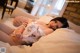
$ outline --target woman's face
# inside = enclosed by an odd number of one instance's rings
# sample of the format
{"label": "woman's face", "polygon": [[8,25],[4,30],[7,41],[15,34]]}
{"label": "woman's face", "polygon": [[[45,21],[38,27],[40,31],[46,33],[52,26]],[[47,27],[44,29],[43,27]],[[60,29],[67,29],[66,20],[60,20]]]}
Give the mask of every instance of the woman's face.
{"label": "woman's face", "polygon": [[50,28],[55,29],[60,28],[64,25],[59,21],[50,21],[49,26]]}

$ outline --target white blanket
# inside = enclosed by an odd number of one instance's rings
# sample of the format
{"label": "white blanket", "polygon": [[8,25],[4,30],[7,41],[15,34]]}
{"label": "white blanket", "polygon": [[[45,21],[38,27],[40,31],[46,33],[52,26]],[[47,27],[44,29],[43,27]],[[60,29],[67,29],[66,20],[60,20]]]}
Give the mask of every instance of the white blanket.
{"label": "white blanket", "polygon": [[[36,43],[35,43],[31,49],[32,49],[31,52],[32,53],[32,52],[36,53],[39,52],[37,53],[80,53],[80,35],[78,34],[74,31],[66,28],[61,28],[63,29],[58,29],[52,33],[47,36],[43,37]],[[35,48],[35,49],[34,50],[34,48]],[[36,51],[37,51],[37,52],[36,52]]]}
{"label": "white blanket", "polygon": [[[58,29],[52,33],[46,36],[40,38],[40,40],[38,42],[34,43],[32,47],[27,46],[23,45],[25,46],[12,46],[10,47],[10,51],[13,53],[80,53],[80,34],[78,34],[74,31],[70,29],[64,28],[60,28],[62,29]],[[7,46],[7,45],[6,44],[6,46]]]}

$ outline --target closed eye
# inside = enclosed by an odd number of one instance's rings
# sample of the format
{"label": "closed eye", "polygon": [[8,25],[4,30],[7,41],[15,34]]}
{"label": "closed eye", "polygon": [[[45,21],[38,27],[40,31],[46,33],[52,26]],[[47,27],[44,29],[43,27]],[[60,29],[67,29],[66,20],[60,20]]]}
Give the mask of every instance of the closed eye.
{"label": "closed eye", "polygon": [[56,29],[59,28],[57,23],[56,19],[55,22],[57,25],[56,24]]}

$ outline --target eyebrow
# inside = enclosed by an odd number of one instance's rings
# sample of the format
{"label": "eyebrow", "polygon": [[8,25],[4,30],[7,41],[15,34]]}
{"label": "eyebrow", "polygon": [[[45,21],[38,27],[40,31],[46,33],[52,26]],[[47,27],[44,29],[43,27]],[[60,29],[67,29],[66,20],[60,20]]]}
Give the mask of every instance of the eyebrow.
{"label": "eyebrow", "polygon": [[54,20],[55,23],[57,23],[57,20]]}

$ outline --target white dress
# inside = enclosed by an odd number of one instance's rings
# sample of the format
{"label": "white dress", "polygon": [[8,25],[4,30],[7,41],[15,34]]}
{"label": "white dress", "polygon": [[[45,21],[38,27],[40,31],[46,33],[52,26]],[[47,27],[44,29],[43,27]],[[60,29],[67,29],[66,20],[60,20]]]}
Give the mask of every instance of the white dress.
{"label": "white dress", "polygon": [[43,30],[37,23],[38,22],[33,22],[29,24],[28,25],[25,29],[22,36],[23,36],[23,39],[21,39],[27,43],[33,43],[39,40],[40,37],[45,35],[45,34]]}

